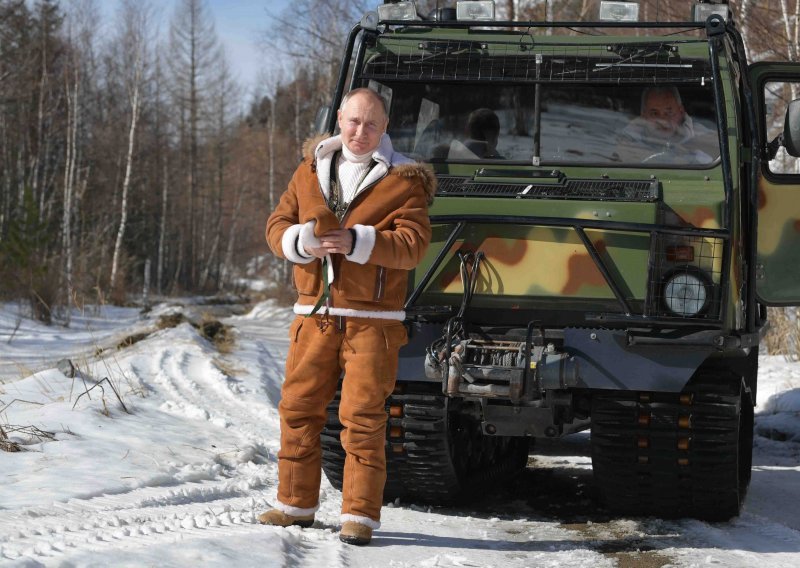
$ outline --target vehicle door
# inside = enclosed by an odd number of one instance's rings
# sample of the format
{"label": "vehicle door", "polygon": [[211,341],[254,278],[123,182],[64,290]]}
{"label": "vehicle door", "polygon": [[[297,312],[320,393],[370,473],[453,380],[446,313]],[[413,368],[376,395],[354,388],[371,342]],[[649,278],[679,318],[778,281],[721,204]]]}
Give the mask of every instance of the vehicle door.
{"label": "vehicle door", "polygon": [[765,147],[752,150],[762,152],[763,157],[761,167],[757,173],[758,215],[756,266],[756,294],[762,303],[774,306],[800,304],[800,158],[790,156],[781,144],[787,108],[791,100],[800,99],[800,64],[790,63],[759,63],[750,66],[749,73],[753,90],[759,131]]}

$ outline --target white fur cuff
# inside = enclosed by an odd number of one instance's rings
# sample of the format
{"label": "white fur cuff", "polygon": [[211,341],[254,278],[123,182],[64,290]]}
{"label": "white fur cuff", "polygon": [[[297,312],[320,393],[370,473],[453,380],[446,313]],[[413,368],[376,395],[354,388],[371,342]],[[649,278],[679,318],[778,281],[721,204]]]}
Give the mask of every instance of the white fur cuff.
{"label": "white fur cuff", "polygon": [[305,516],[313,514],[319,509],[319,503],[315,507],[309,508],[301,508],[288,505],[281,502],[276,499],[274,503],[274,508],[279,510],[288,515],[295,516]]}
{"label": "white fur cuff", "polygon": [[297,224],[291,226],[284,232],[281,243],[283,253],[286,259],[297,264],[307,264],[314,260],[314,256],[306,256],[298,241],[304,225]]}
{"label": "white fur cuff", "polygon": [[351,254],[345,256],[347,259],[358,264],[365,264],[369,259],[374,248],[376,237],[376,231],[374,226],[368,226],[357,224],[352,227],[356,233],[356,239],[354,248]]}
{"label": "white fur cuff", "polygon": [[320,241],[314,234],[316,224],[316,220],[312,219],[301,226],[298,244],[300,249],[303,251],[308,248],[318,248],[322,245]]}
{"label": "white fur cuff", "polygon": [[380,529],[381,523],[378,521],[376,521],[368,517],[350,514],[341,514],[340,519],[341,523],[348,522],[353,522],[365,525],[374,530]]}

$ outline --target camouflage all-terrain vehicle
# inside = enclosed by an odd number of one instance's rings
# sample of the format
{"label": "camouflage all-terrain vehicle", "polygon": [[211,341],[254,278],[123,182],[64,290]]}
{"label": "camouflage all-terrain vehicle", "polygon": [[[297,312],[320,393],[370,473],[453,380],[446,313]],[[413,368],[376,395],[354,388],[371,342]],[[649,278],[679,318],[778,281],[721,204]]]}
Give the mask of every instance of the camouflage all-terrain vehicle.
{"label": "camouflage all-terrain vehicle", "polygon": [[[800,155],[800,102],[787,93],[800,91],[800,64],[748,64],[741,36],[724,5],[703,5],[693,11],[697,21],[663,24],[624,21],[631,3],[603,3],[602,11],[622,20],[585,22],[508,22],[489,20],[492,2],[459,2],[457,10],[438,10],[432,19],[419,18],[411,1],[381,6],[382,19],[370,13],[351,31],[331,109],[337,108],[345,90],[368,85],[384,95],[390,110],[389,132],[396,150],[433,165],[440,185],[430,214],[434,233],[428,255],[412,276],[406,305],[410,342],[402,351],[398,385],[388,404],[386,497],[441,504],[486,488],[526,466],[530,440],[561,437],[590,428],[593,476],[605,506],[620,513],[722,519],[738,515],[750,478],[759,345],[766,329],[766,306],[800,303],[800,180],[791,157]],[[631,125],[642,124],[644,101],[653,90],[680,98],[685,136],[631,136]],[[322,437],[324,470],[334,485],[341,488],[343,460],[335,399]],[[334,131],[335,112],[321,113],[320,130]]]}

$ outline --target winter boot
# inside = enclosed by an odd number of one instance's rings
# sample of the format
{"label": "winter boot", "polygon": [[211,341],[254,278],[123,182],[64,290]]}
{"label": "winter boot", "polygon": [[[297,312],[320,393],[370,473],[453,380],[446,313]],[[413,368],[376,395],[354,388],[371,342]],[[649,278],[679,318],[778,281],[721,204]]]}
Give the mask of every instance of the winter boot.
{"label": "winter boot", "polygon": [[262,524],[284,527],[293,526],[299,526],[303,528],[307,528],[312,526],[314,522],[314,514],[297,516],[289,515],[277,509],[272,509],[258,516],[258,521]]}
{"label": "winter boot", "polygon": [[372,536],[372,529],[366,525],[351,521],[347,521],[343,523],[340,533],[340,540],[345,543],[353,545],[365,545],[370,543]]}

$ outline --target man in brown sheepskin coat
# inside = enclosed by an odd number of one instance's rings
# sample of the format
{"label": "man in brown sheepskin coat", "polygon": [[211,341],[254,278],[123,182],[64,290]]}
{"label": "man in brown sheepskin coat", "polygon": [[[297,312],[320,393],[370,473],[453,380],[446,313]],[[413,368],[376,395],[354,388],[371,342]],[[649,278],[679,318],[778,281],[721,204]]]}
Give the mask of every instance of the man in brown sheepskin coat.
{"label": "man in brown sheepskin coat", "polygon": [[373,529],[378,529],[386,471],[384,448],[386,429],[385,401],[395,386],[399,349],[407,342],[403,308],[409,272],[421,261],[432,235],[427,211],[437,184],[433,172],[394,151],[386,131],[389,119],[383,99],[372,90],[361,88],[346,94],[338,113],[339,135],[305,144],[304,159],[267,223],[266,238],[273,253],[294,263],[293,274],[298,297],[294,310],[297,315],[290,328],[290,345],[279,411],[281,420],[281,448],[278,455],[279,487],[274,508],[258,517],[263,524],[311,526],[318,506],[321,475],[320,433],[326,421],[326,407],[335,394],[340,376],[344,373],[339,414],[342,425],[341,442],[347,454],[344,467],[341,541],[361,545],[370,543]]}

